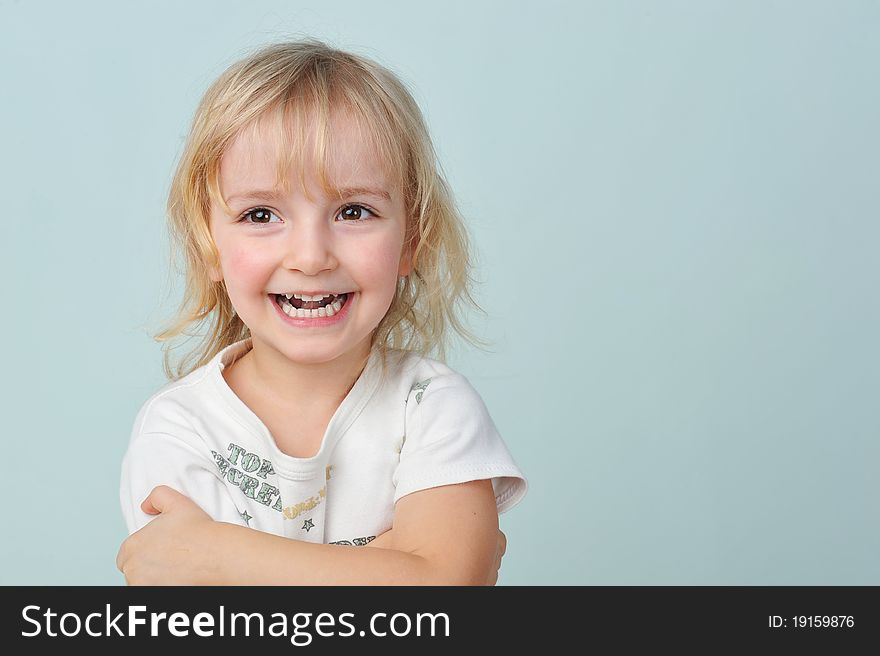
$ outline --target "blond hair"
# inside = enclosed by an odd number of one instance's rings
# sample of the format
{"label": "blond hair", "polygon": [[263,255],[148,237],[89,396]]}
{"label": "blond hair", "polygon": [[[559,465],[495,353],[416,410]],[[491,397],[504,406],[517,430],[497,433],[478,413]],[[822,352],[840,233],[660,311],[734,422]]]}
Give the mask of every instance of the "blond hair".
{"label": "blond hair", "polygon": [[[166,377],[175,381],[210,361],[220,350],[251,335],[229,301],[224,282],[211,281],[208,268],[219,267],[219,256],[209,230],[211,201],[229,210],[219,191],[219,172],[222,155],[243,130],[252,128],[259,122],[274,120],[278,130],[277,185],[287,188],[287,171],[297,154],[303,162],[306,118],[313,115],[317,120],[314,156],[322,186],[327,192],[326,159],[331,109],[344,108],[399,183],[406,210],[405,245],[414,249],[412,273],[399,280],[390,308],[373,333],[371,348],[380,352],[384,371],[388,349],[404,349],[445,362],[450,326],[467,341],[480,347],[488,344],[466,328],[458,314],[461,300],[482,311],[470,292],[472,262],[467,232],[437,159],[422,113],[406,87],[394,74],[372,60],[331,47],[313,38],[269,45],[232,65],[209,87],[198,106],[185,147],[172,180],[167,207],[172,262],[177,272],[177,250],[183,253],[186,267],[183,298],[169,325],[152,338],[165,343],[183,334],[194,337],[188,330],[193,324],[209,324],[200,344],[171,365],[171,345],[164,346],[164,366]],[[304,166],[298,166],[304,190]]]}

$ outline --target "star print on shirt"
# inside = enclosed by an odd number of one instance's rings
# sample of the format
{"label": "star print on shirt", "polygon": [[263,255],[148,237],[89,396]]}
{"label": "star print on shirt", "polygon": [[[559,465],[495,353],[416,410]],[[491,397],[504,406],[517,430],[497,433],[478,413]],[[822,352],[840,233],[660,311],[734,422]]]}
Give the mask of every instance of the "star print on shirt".
{"label": "star print on shirt", "polygon": [[314,527],[314,524],[311,519],[307,519],[301,528],[307,531],[307,533],[310,529],[310,528]]}
{"label": "star print on shirt", "polygon": [[249,522],[251,518],[253,517],[248,514],[246,510],[243,512],[238,514],[245,520],[247,526],[249,526]]}

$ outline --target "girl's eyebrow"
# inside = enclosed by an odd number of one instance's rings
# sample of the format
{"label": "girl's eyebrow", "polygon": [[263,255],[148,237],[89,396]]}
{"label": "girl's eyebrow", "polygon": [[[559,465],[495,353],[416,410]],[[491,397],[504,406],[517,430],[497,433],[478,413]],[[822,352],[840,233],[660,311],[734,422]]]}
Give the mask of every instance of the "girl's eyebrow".
{"label": "girl's eyebrow", "polygon": [[277,200],[282,195],[271,190],[253,190],[255,191],[240,192],[225,199],[225,203],[229,204],[233,201],[239,199],[268,200],[266,201]]}
{"label": "girl's eyebrow", "polygon": [[[393,202],[390,193],[384,189],[366,186],[356,186],[333,189],[339,197],[367,195]],[[247,199],[273,201],[278,199],[284,195],[271,190],[255,190],[251,191],[237,193],[224,200],[228,204],[237,199]]]}
{"label": "girl's eyebrow", "polygon": [[339,197],[366,195],[383,199],[391,203],[392,199],[390,193],[384,189],[374,187],[362,186],[357,186],[355,187],[351,187],[339,188],[335,190]]}

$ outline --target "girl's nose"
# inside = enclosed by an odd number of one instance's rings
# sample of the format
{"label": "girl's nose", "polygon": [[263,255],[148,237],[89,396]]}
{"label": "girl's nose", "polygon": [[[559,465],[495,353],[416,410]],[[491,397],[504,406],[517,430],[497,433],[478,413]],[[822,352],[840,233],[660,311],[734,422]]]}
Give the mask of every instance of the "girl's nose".
{"label": "girl's nose", "polygon": [[283,246],[284,250],[282,266],[291,270],[298,270],[307,275],[315,275],[321,271],[335,268],[337,264],[333,251],[331,235],[329,230],[318,221],[311,221],[303,219],[292,229]]}

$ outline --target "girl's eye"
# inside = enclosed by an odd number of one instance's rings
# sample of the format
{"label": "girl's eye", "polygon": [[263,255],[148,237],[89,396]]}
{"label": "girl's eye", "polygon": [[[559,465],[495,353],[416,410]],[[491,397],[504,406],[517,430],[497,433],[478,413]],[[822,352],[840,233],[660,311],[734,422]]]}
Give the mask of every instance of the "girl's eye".
{"label": "girl's eye", "polygon": [[[245,212],[241,217],[239,221],[261,224],[265,224],[270,222],[270,216],[277,216],[270,210],[266,208],[255,208]],[[247,217],[252,217],[253,221],[247,221]]]}
{"label": "girl's eye", "polygon": [[376,218],[376,214],[371,209],[359,204],[349,204],[342,208],[337,216],[342,216],[344,222],[355,222],[368,220],[370,219],[364,218],[365,211],[372,218]]}
{"label": "girl's eye", "polygon": [[[352,223],[370,220],[377,217],[374,211],[367,207],[359,204],[350,204],[343,207],[337,215],[343,217],[343,222],[348,222]],[[279,218],[273,211],[262,207],[257,207],[244,212],[239,219],[240,222],[255,224],[267,224],[272,223],[271,217]]]}

